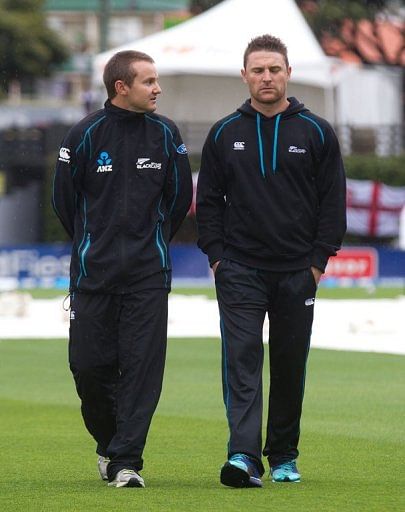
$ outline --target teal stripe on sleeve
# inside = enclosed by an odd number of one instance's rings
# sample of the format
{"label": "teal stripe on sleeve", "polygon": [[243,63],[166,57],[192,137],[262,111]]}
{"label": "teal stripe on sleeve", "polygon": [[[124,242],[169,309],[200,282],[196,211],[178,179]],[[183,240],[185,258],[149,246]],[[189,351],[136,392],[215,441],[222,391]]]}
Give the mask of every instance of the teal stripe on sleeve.
{"label": "teal stripe on sleeve", "polygon": [[214,137],[214,141],[216,142],[221,132],[226,125],[231,122],[241,117],[241,114],[239,113],[234,116],[230,118],[223,122],[216,132]]}
{"label": "teal stripe on sleeve", "polygon": [[325,139],[324,134],[320,126],[315,120],[310,117],[300,113],[299,112],[298,116],[309,121],[310,122],[316,127],[320,135],[320,136],[322,143],[323,145],[325,141]]}

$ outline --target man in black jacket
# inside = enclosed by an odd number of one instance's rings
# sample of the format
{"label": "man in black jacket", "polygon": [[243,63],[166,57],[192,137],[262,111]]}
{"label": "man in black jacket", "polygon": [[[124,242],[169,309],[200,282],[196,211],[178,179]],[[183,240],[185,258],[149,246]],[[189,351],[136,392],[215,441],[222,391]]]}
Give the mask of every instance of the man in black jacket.
{"label": "man in black jacket", "polygon": [[212,127],[204,146],[197,190],[197,219],[199,234],[199,247],[207,254],[214,273],[221,319],[223,392],[230,432],[228,460],[221,469],[221,483],[234,487],[261,487],[264,468],[261,461],[262,447],[262,376],[263,354],[262,334],[265,315],[269,316],[270,389],[267,434],[263,452],[269,462],[271,479],[276,482],[296,482],[301,479],[296,465],[306,366],[317,285],[329,259],[339,248],[346,228],[345,209],[345,176],[338,142],[330,125],[323,119],[313,114],[294,98],[287,98],[286,89],[291,72],[285,45],[273,36],[265,35],[251,40],[245,51],[242,78],[249,88],[250,98],[236,111],[218,122]]}
{"label": "man in black jacket", "polygon": [[108,95],[104,108],[87,116],[70,130],[60,149],[54,178],[53,205],[56,213],[73,241],[71,262],[70,291],[71,298],[69,360],[82,406],[82,415],[87,428],[97,442],[98,464],[101,477],[115,487],[145,487],[139,472],[143,466],[142,454],[151,420],[161,392],[167,340],[167,310],[171,279],[171,267],[168,245],[189,209],[192,196],[192,183],[187,151],[176,126],[172,121],[155,113],[157,97],[161,92],[153,59],[147,55],[133,50],[116,53],[106,65],[103,77]]}

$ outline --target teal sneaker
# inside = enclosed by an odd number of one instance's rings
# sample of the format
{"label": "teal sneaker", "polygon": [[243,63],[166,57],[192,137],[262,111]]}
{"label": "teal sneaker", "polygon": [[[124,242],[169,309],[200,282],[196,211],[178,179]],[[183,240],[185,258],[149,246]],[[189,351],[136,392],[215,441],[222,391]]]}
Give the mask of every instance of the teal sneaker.
{"label": "teal sneaker", "polygon": [[231,456],[221,469],[220,480],[223,485],[239,488],[252,487],[262,487],[262,483],[256,463],[245,454],[238,453]]}
{"label": "teal sneaker", "polygon": [[293,461],[286,462],[276,466],[272,466],[270,469],[270,474],[273,482],[300,482],[301,475],[298,471],[295,460],[291,460]]}

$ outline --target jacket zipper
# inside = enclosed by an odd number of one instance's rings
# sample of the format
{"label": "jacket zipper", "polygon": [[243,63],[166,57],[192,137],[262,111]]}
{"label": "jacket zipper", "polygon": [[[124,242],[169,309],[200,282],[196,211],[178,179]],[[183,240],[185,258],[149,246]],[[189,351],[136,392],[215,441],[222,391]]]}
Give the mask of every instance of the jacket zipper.
{"label": "jacket zipper", "polygon": [[[127,265],[127,250],[126,239],[128,216],[128,165],[124,162],[122,167],[124,175],[122,193],[122,219],[120,237],[120,251],[121,269],[121,273],[122,279],[126,279]],[[124,143],[124,155],[127,151],[128,142],[126,137]]]}

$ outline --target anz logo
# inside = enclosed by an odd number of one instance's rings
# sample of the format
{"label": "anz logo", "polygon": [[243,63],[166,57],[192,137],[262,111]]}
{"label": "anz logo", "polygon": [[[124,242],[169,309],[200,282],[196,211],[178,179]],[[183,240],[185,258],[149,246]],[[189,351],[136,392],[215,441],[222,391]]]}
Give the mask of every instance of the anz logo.
{"label": "anz logo", "polygon": [[97,158],[97,162],[99,165],[96,172],[99,173],[112,172],[112,160],[109,155],[108,152],[104,151],[102,152],[101,152],[98,159]]}

